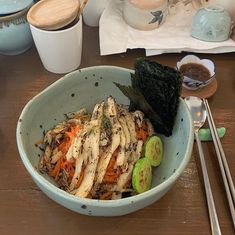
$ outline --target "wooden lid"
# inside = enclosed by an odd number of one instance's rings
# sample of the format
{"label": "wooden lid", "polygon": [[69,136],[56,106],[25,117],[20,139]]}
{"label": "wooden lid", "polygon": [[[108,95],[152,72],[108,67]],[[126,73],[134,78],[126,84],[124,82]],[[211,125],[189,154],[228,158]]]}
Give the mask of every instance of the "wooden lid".
{"label": "wooden lid", "polygon": [[41,0],[30,9],[27,15],[27,18],[28,22],[38,28],[49,30],[55,30],[63,27],[72,22],[76,17],[77,16],[80,5],[80,1],[78,0]]}

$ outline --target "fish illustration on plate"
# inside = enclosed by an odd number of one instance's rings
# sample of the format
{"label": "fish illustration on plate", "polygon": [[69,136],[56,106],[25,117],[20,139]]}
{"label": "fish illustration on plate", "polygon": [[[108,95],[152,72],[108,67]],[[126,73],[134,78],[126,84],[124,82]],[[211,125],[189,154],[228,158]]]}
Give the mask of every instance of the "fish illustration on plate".
{"label": "fish illustration on plate", "polygon": [[158,22],[159,26],[160,25],[163,19],[163,13],[160,9],[159,11],[152,12],[150,13],[154,16],[153,19],[148,23],[151,24]]}

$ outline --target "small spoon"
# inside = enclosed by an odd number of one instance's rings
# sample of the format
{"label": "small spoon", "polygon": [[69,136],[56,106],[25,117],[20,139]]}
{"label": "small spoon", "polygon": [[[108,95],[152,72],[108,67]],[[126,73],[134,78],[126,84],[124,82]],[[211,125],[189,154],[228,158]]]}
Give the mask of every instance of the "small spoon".
{"label": "small spoon", "polygon": [[194,126],[194,131],[195,137],[198,147],[199,154],[202,171],[207,202],[209,213],[211,229],[213,235],[221,235],[221,232],[216,211],[213,197],[209,179],[206,166],[205,159],[200,139],[198,134],[199,130],[204,124],[206,120],[207,117],[206,108],[203,102],[200,98],[191,96],[185,98],[185,102],[189,109],[193,120]]}

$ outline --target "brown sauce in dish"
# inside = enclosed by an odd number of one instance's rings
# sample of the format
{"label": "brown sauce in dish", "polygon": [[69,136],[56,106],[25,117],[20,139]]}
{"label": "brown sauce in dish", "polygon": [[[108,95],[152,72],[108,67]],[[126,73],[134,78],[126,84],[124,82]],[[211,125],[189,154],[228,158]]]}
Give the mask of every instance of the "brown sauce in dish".
{"label": "brown sauce in dish", "polygon": [[201,81],[205,81],[210,79],[210,71],[204,66],[200,64],[194,63],[189,63],[185,64],[180,67],[180,71],[183,75],[193,79],[196,80]]}

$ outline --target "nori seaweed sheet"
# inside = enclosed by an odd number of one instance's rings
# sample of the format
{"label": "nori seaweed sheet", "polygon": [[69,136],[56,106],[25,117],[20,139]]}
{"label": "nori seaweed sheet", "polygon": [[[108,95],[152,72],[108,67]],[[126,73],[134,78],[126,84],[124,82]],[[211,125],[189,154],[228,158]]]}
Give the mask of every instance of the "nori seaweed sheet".
{"label": "nori seaweed sheet", "polygon": [[132,80],[132,87],[124,86],[116,84],[123,93],[125,95],[130,99],[131,103],[129,107],[130,111],[139,110],[143,111],[150,120],[154,127],[156,132],[168,136],[172,135],[172,131],[174,126],[174,121],[177,114],[178,107],[180,94],[181,94],[182,82],[183,81],[182,76],[178,71],[173,68],[166,66],[160,64],[156,62],[141,58],[135,61],[135,73],[131,74]]}

